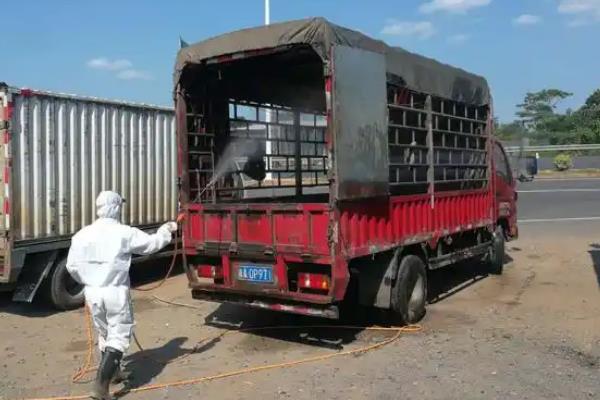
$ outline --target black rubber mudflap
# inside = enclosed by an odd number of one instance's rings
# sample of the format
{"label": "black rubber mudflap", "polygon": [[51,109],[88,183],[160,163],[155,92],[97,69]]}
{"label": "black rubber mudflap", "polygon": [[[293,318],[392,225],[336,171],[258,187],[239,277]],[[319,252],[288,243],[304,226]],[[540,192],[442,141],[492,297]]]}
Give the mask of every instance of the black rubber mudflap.
{"label": "black rubber mudflap", "polygon": [[31,302],[40,286],[55,262],[58,251],[52,251],[50,252],[39,253],[28,256],[27,261],[27,267],[23,269],[22,273],[19,277],[18,284],[13,294],[12,301]]}

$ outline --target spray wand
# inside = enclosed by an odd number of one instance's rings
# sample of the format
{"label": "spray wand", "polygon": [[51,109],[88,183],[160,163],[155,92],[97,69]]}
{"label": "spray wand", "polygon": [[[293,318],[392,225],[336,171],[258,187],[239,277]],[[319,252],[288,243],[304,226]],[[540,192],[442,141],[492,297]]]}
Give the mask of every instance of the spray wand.
{"label": "spray wand", "polygon": [[211,180],[198,194],[195,199],[195,202],[199,202],[200,201],[202,196],[205,192],[216,184],[218,180],[219,176],[217,175],[215,175]]}

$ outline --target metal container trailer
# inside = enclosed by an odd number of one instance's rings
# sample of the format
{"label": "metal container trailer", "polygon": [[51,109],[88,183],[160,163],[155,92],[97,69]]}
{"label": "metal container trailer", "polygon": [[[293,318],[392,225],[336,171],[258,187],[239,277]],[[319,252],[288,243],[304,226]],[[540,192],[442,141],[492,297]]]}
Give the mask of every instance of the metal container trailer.
{"label": "metal container trailer", "polygon": [[187,271],[193,298],[232,302],[275,310],[334,318],[338,317],[341,303],[350,301],[391,311],[404,322],[415,322],[424,315],[427,296],[427,270],[449,266],[466,259],[485,258],[494,272],[502,272],[505,240],[516,236],[516,196],[513,179],[503,147],[493,137],[492,101],[487,82],[483,78],[392,46],[318,18],[283,23],[225,34],[181,49],[176,61],[175,88],[181,207],[187,215],[184,224],[184,243],[188,262]]}
{"label": "metal container trailer", "polygon": [[175,124],[173,109],[26,89],[16,89],[0,83],[0,167],[3,190],[0,191],[0,232],[0,289],[14,290],[14,300],[31,301],[40,286],[46,288],[50,300],[59,308],[71,308],[82,302],[81,288],[72,281],[66,272],[65,261],[71,235],[95,220],[95,198],[101,190],[113,190],[119,192],[126,200],[123,211],[123,222],[146,229],[150,229],[175,217],[177,204]]}

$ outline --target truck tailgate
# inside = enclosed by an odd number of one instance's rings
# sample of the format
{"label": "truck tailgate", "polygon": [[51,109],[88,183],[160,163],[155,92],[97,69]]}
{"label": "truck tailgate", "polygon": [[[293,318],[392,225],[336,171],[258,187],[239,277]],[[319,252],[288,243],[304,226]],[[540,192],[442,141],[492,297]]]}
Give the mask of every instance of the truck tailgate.
{"label": "truck tailgate", "polygon": [[208,253],[222,253],[259,254],[270,255],[274,253],[305,256],[329,256],[328,235],[329,212],[326,204],[240,204],[202,205],[194,204],[189,207],[186,241],[186,247]]}

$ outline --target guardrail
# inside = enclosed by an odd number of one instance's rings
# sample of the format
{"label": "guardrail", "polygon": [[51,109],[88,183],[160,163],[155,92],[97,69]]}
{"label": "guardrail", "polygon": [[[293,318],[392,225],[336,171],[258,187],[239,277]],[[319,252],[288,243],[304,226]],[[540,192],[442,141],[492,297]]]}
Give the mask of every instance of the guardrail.
{"label": "guardrail", "polygon": [[600,144],[572,144],[570,145],[552,145],[530,146],[506,146],[504,150],[508,153],[531,152],[542,152],[565,151],[571,151],[594,150],[600,150]]}

